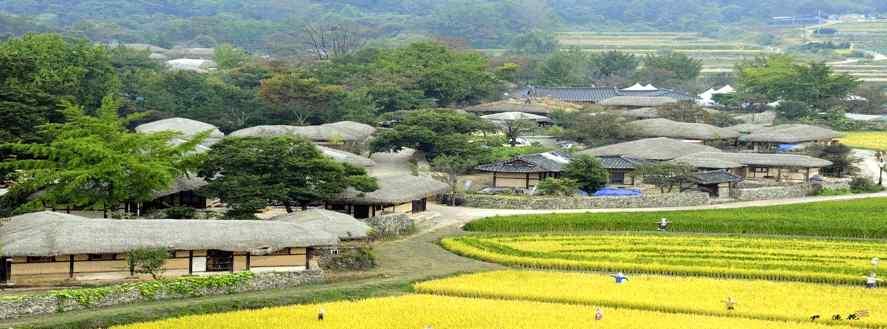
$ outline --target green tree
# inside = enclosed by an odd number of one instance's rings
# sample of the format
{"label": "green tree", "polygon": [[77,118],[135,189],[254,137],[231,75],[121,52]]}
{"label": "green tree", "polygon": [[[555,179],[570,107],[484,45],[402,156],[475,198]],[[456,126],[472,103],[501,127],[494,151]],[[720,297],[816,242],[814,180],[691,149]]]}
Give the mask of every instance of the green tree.
{"label": "green tree", "polygon": [[609,180],[609,173],[603,166],[599,159],[588,155],[580,155],[573,158],[570,162],[562,171],[563,178],[571,179],[577,182],[580,189],[589,193],[593,193],[606,186]]}
{"label": "green tree", "polygon": [[274,204],[283,204],[288,212],[292,212],[295,206],[306,207],[313,202],[318,202],[331,199],[349,187],[365,192],[374,191],[377,187],[375,179],[366,175],[365,170],[348,164],[339,163],[323,155],[318,148],[305,139],[286,137],[274,137],[272,138],[228,138],[212,147],[199,171],[199,176],[205,178],[209,184],[205,189],[206,193],[218,198],[230,208],[227,217],[236,219],[253,218],[258,209]]}
{"label": "green tree", "polygon": [[342,86],[322,83],[317,79],[303,72],[295,71],[274,75],[269,79],[262,81],[260,94],[267,103],[272,107],[275,116],[283,118],[291,123],[319,123],[326,122],[331,117],[335,117],[335,109],[332,105],[335,99],[343,96],[345,91]]}
{"label": "green tree", "polygon": [[636,71],[640,63],[639,59],[634,54],[617,51],[608,51],[592,57],[592,65],[595,69],[595,77],[598,79],[608,79],[614,77],[620,77],[627,78],[633,75]]}
{"label": "green tree", "polygon": [[780,116],[786,119],[791,120],[798,120],[816,114],[816,113],[807,103],[799,101],[782,101],[775,109],[776,113]]}
{"label": "green tree", "polygon": [[101,104],[103,97],[120,89],[119,81],[110,60],[108,52],[104,47],[94,45],[85,40],[70,40],[55,34],[28,34],[20,38],[12,38],[0,43],[0,126],[0,142],[29,142],[38,141],[37,127],[49,123],[57,123],[64,119],[56,110],[62,101],[79,101],[89,113],[95,111]]}
{"label": "green tree", "polygon": [[169,251],[163,248],[143,248],[141,249],[137,249],[127,252],[127,262],[132,272],[151,275],[154,280],[158,280],[164,271],[163,267],[169,256]]}
{"label": "green tree", "polygon": [[580,49],[572,48],[565,51],[557,52],[546,58],[540,65],[537,79],[539,84],[550,86],[569,86],[584,85],[589,82],[589,76],[592,72],[592,69],[589,55]]}
{"label": "green tree", "polygon": [[810,156],[827,160],[832,162],[832,165],[821,169],[823,175],[835,177],[843,177],[854,174],[859,169],[854,165],[862,160],[853,155],[853,150],[844,144],[836,143],[835,144],[823,145],[816,144],[808,147],[806,153]]}
{"label": "green tree", "polygon": [[434,159],[431,164],[433,170],[440,172],[446,175],[446,181],[450,188],[451,195],[450,200],[451,206],[455,206],[455,195],[458,191],[458,180],[459,176],[465,174],[479,164],[476,159],[457,156],[442,155],[435,158]]}
{"label": "green tree", "polygon": [[678,187],[680,189],[682,185],[688,182],[688,178],[696,169],[683,164],[669,163],[664,162],[645,165],[638,167],[633,174],[637,177],[641,177],[642,181],[646,184],[650,184],[659,188],[661,193],[669,193],[673,191],[674,187]]}
{"label": "green tree", "polygon": [[778,101],[790,101],[803,102],[818,110],[828,110],[845,99],[854,90],[861,84],[858,80],[846,74],[835,74],[830,67],[822,63],[796,64],[793,57],[786,55],[773,55],[737,64],[737,73],[738,93],[745,99],[760,100],[767,103]]}
{"label": "green tree", "polygon": [[552,53],[558,50],[560,46],[559,42],[555,36],[551,33],[537,30],[515,36],[510,43],[509,52],[520,55],[544,55]]}
{"label": "green tree", "polygon": [[541,195],[550,196],[559,196],[563,197],[575,195],[577,190],[580,189],[580,183],[573,179],[565,178],[554,178],[550,177],[540,181],[536,187],[537,192]]}
{"label": "green tree", "polygon": [[383,152],[398,151],[405,147],[412,148],[425,152],[427,157],[432,160],[439,155],[475,157],[482,152],[480,144],[474,134],[492,130],[492,125],[470,114],[446,109],[430,109],[391,114],[399,116],[397,124],[391,129],[385,130],[377,134],[371,142],[370,146],[371,152]]}
{"label": "green tree", "polygon": [[220,69],[226,70],[238,67],[246,63],[250,59],[248,53],[241,49],[237,48],[230,44],[226,43],[216,47],[214,50],[214,58]]}
{"label": "green tree", "polygon": [[653,84],[662,85],[676,84],[695,80],[700,75],[702,68],[702,61],[697,59],[692,58],[682,53],[668,52],[663,54],[656,54],[646,55],[643,59],[643,66],[639,73],[639,78]]}
{"label": "green tree", "polygon": [[596,110],[577,112],[561,112],[555,116],[554,115],[556,124],[564,128],[561,138],[572,139],[590,146],[606,145],[622,141],[628,138],[630,132],[626,127],[627,119],[621,115],[603,110],[600,109]]}
{"label": "green tree", "polygon": [[41,135],[50,142],[43,144],[8,144],[4,147],[17,156],[15,160],[4,163],[3,167],[19,170],[14,189],[41,191],[29,203],[19,206],[24,209],[46,205],[57,206],[69,206],[88,209],[103,209],[107,218],[107,211],[125,202],[141,202],[151,200],[156,192],[167,189],[176,177],[183,175],[196,166],[193,150],[210,132],[202,133],[184,143],[174,146],[168,142],[176,133],[137,134],[127,130],[126,125],[139,116],[118,117],[119,99],[108,96],[95,116],[88,115],[82,107],[67,103],[62,113],[67,122],[42,126]]}

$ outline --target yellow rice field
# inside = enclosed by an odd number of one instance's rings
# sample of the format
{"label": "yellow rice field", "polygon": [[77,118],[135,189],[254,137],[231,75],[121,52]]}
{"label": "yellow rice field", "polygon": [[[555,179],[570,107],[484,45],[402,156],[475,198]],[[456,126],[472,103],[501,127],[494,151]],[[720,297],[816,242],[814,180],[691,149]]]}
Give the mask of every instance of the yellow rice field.
{"label": "yellow rice field", "polygon": [[841,143],[854,148],[858,148],[874,150],[887,150],[887,131],[877,132],[879,131],[867,131],[865,132],[851,132],[845,133],[845,136],[840,139]]}
{"label": "yellow rice field", "polygon": [[[421,295],[409,295],[400,297],[379,298],[352,302],[341,302],[276,308],[208,315],[190,316],[162,321],[113,327],[119,329],[171,329],[175,328],[204,329],[274,329],[278,328],[323,329],[489,329],[603,328],[612,329],[800,329],[849,329],[851,326],[769,321],[739,318],[663,313],[645,311],[603,308],[604,316],[600,321],[594,320],[595,308],[591,306],[518,301],[509,301]],[[325,310],[325,320],[320,321],[315,318],[320,308]]]}
{"label": "yellow rice field", "polygon": [[[655,311],[704,315],[734,316],[766,320],[807,321],[814,315],[820,315],[823,323],[838,313],[843,317],[861,310],[869,310],[871,316],[852,322],[853,326],[887,327],[887,290],[802,283],[784,283],[755,280],[728,280],[636,275],[630,275],[627,284],[615,284],[614,279],[607,275],[595,274],[521,271],[499,271],[460,276],[416,284],[417,292],[451,296],[537,301],[572,304],[597,305]],[[724,301],[731,296],[737,303],[735,310],[727,312]]]}

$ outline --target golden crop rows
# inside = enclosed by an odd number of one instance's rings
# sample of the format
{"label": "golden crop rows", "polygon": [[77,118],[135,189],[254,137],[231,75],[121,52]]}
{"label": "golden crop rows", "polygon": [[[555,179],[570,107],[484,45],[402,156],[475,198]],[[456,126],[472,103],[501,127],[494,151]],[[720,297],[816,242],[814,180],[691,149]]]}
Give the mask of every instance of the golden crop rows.
{"label": "golden crop rows", "polygon": [[844,134],[846,135],[840,139],[842,143],[851,147],[875,150],[887,150],[887,132],[852,132]]}
{"label": "golden crop rows", "polygon": [[[518,301],[511,301],[418,295],[379,298],[353,302],[343,302],[275,308],[208,315],[189,316],[155,322],[114,327],[118,329],[168,329],[179,328],[202,329],[275,329],[279,328],[322,329],[486,329],[606,328],[611,329],[724,329],[850,329],[850,326],[770,321],[739,318],[664,313],[635,310],[603,308],[603,320],[595,320],[595,308],[591,306]],[[325,320],[317,320],[318,309],[325,310]]]}
{"label": "golden crop rows", "polygon": [[741,238],[726,236],[627,234],[603,235],[544,235],[484,237],[475,236],[444,239],[442,243],[445,248],[462,255],[508,265],[547,269],[612,271],[731,278],[745,278],[862,285],[864,277],[871,269],[870,260],[874,257],[887,258],[887,243],[838,240],[757,238]]}
{"label": "golden crop rows", "polygon": [[[754,280],[731,280],[635,275],[630,275],[626,284],[615,284],[614,279],[607,275],[574,273],[517,271],[499,271],[460,276],[416,284],[417,292],[452,296],[506,299],[589,305],[597,305],[655,311],[708,315],[731,316],[768,320],[808,321],[815,314],[822,318],[817,321],[872,327],[887,327],[887,290],[803,283],[778,282]],[[836,313],[845,318],[850,314],[862,310],[870,311],[870,316],[857,321],[829,321]],[[730,296],[737,302],[735,310],[727,311],[724,302]]]}

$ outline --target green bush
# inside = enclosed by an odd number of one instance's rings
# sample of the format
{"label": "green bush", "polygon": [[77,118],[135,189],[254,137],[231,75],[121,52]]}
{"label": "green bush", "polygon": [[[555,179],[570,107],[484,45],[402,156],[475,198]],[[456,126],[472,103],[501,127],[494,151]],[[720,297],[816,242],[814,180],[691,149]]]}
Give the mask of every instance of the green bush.
{"label": "green bush", "polygon": [[851,190],[849,189],[843,188],[839,189],[827,188],[822,188],[816,192],[817,197],[818,196],[835,196],[852,194]]}
{"label": "green bush", "polygon": [[546,178],[537,185],[537,191],[540,195],[553,196],[570,196],[575,195],[577,190],[578,190],[579,184],[576,180],[565,178]]}
{"label": "green bush", "polygon": [[189,207],[173,207],[165,210],[166,216],[164,216],[168,219],[195,219],[196,209]]}
{"label": "green bush", "polygon": [[884,187],[879,185],[872,180],[864,177],[855,177],[850,184],[850,190],[854,193],[858,194],[863,193],[876,193],[884,190]]}
{"label": "green bush", "polygon": [[490,232],[557,232],[582,233],[598,231],[656,231],[656,220],[664,217],[673,222],[668,231],[681,232],[750,234],[816,236],[887,239],[887,198],[871,198],[858,200],[821,202],[804,204],[746,208],[685,211],[674,211],[611,213],[557,214],[505,216],[489,217],[469,223],[464,228],[469,231]]}

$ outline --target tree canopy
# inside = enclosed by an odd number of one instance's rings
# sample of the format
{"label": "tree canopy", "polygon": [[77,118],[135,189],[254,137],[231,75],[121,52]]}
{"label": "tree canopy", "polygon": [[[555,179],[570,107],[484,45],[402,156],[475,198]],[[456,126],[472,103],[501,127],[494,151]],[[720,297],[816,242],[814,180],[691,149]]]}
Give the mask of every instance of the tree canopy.
{"label": "tree canopy", "polygon": [[480,132],[489,131],[493,129],[492,125],[471,114],[447,109],[429,109],[402,113],[392,129],[385,130],[375,136],[370,146],[372,152],[379,152],[398,151],[404,148],[413,148],[425,152],[428,159],[433,159],[439,155],[445,155],[465,157],[475,157],[480,155],[482,143],[478,142],[479,138],[473,135]]}
{"label": "tree canopy", "polygon": [[259,209],[276,204],[285,206],[288,212],[292,212],[295,206],[305,207],[314,202],[331,199],[349,187],[353,187],[362,192],[371,192],[377,188],[375,179],[366,175],[365,170],[351,165],[337,162],[323,155],[319,149],[306,139],[287,137],[259,138],[250,137],[248,138],[229,138],[213,146],[199,170],[199,176],[205,178],[209,183],[204,192],[218,198],[227,204],[231,209],[226,216],[236,219],[251,219]]}
{"label": "tree canopy", "polygon": [[844,99],[861,84],[858,80],[846,74],[835,74],[830,67],[823,63],[797,63],[793,57],[786,55],[773,55],[767,57],[763,57],[737,65],[738,94],[745,99],[768,103],[779,101],[791,101],[805,103],[819,110],[827,110]]}

